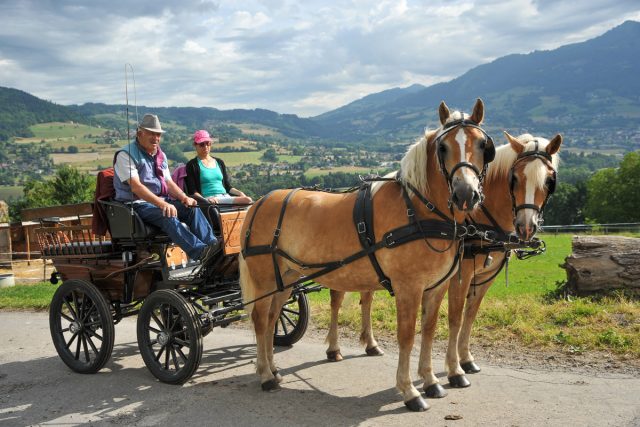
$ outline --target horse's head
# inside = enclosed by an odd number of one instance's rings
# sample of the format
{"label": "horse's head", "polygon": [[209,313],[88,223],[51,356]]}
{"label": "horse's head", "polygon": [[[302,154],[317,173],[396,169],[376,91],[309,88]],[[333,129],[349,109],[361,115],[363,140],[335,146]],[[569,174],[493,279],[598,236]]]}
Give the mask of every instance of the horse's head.
{"label": "horse's head", "polygon": [[512,167],[508,178],[514,213],[514,226],[519,238],[526,241],[531,239],[535,234],[542,219],[543,210],[556,185],[556,172],[558,161],[556,154],[559,150],[562,142],[562,136],[558,134],[550,141],[546,139],[525,134],[516,138],[505,132],[506,137],[513,150],[517,153],[517,158]]}
{"label": "horse's head", "polygon": [[435,136],[435,141],[439,165],[449,187],[450,203],[461,211],[469,211],[475,208],[482,199],[481,181],[485,174],[487,164],[492,161],[495,155],[495,147],[492,139],[480,126],[484,117],[484,105],[481,99],[477,99],[472,112],[470,116],[460,112],[451,113],[443,100],[439,107],[439,114],[441,125]]}

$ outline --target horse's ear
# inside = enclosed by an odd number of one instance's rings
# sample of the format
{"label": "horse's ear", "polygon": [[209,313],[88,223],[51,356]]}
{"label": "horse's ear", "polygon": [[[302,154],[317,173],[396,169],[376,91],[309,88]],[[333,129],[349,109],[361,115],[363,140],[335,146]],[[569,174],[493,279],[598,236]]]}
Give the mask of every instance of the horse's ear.
{"label": "horse's ear", "polygon": [[484,106],[483,101],[479,98],[478,98],[473,108],[473,111],[471,116],[471,120],[477,124],[481,124],[483,120],[484,116]]}
{"label": "horse's ear", "polygon": [[443,100],[440,104],[439,109],[439,116],[441,125],[444,125],[450,116],[450,111],[448,107],[444,101]]}
{"label": "horse's ear", "polygon": [[563,139],[562,135],[558,134],[549,142],[550,143],[546,146],[545,150],[549,155],[553,155],[557,153],[559,150],[560,146],[562,143]]}
{"label": "horse's ear", "polygon": [[516,138],[512,136],[506,131],[504,131],[504,135],[514,151],[518,154],[522,153],[525,147],[525,144],[520,142]]}

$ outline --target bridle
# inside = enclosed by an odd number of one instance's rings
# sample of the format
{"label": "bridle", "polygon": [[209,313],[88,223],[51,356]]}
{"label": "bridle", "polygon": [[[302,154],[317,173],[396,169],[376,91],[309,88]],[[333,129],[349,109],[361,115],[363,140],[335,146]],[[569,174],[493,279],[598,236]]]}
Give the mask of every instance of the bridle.
{"label": "bridle", "polygon": [[[444,176],[448,186],[450,195],[453,194],[453,178],[456,171],[461,168],[466,167],[471,169],[477,176],[480,184],[478,190],[482,199],[482,183],[486,173],[488,164],[495,158],[495,148],[493,140],[477,123],[469,119],[462,118],[450,122],[443,125],[441,132],[434,141],[436,148],[437,157],[441,171]],[[466,161],[462,161],[458,163],[449,171],[447,170],[441,147],[445,136],[458,127],[468,127],[480,130],[485,137],[484,158],[484,164],[481,172],[474,164]]]}
{"label": "bridle", "polygon": [[[512,200],[512,208],[514,220],[518,212],[523,209],[532,209],[538,212],[539,223],[541,223],[544,209],[549,199],[555,190],[557,175],[556,169],[554,168],[551,155],[545,151],[538,148],[539,144],[538,140],[534,138],[535,146],[534,150],[522,152],[518,155],[516,160],[512,166],[508,178],[510,195]],[[532,158],[541,160],[546,166],[552,170],[552,175],[547,184],[547,193],[544,201],[540,207],[534,204],[523,203],[517,206],[514,191],[515,184],[514,177],[514,172],[516,165],[525,159]]]}

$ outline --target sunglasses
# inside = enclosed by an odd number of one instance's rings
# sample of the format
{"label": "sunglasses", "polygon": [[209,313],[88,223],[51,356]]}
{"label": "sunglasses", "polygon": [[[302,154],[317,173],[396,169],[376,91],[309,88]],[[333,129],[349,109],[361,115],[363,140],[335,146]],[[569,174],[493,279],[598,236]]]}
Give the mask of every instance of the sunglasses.
{"label": "sunglasses", "polygon": [[211,142],[209,141],[206,141],[196,144],[198,146],[210,146],[211,144]]}

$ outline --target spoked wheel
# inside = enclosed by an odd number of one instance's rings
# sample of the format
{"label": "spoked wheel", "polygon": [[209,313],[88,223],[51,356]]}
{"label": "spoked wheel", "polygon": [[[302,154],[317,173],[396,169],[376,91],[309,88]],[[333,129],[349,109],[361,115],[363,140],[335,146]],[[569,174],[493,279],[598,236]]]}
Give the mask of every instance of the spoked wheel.
{"label": "spoked wheel", "polygon": [[96,373],[105,365],[112,353],[114,342],[114,325],[109,306],[104,297],[92,283],[79,280],[68,280],[58,287],[52,299],[49,315],[50,330],[54,346],[64,363],[75,372],[89,374]]}
{"label": "spoked wheel", "polygon": [[140,352],[146,365],[155,377],[163,382],[173,384],[182,384],[192,376],[200,364],[203,351],[203,343],[199,318],[195,310],[180,294],[173,290],[159,290],[150,294],[146,299],[138,315],[137,326],[137,335]]}
{"label": "spoked wheel", "polygon": [[300,340],[306,331],[310,315],[308,299],[306,294],[302,292],[292,293],[290,298],[283,306],[275,326],[274,337],[274,345],[279,346],[290,346]]}

